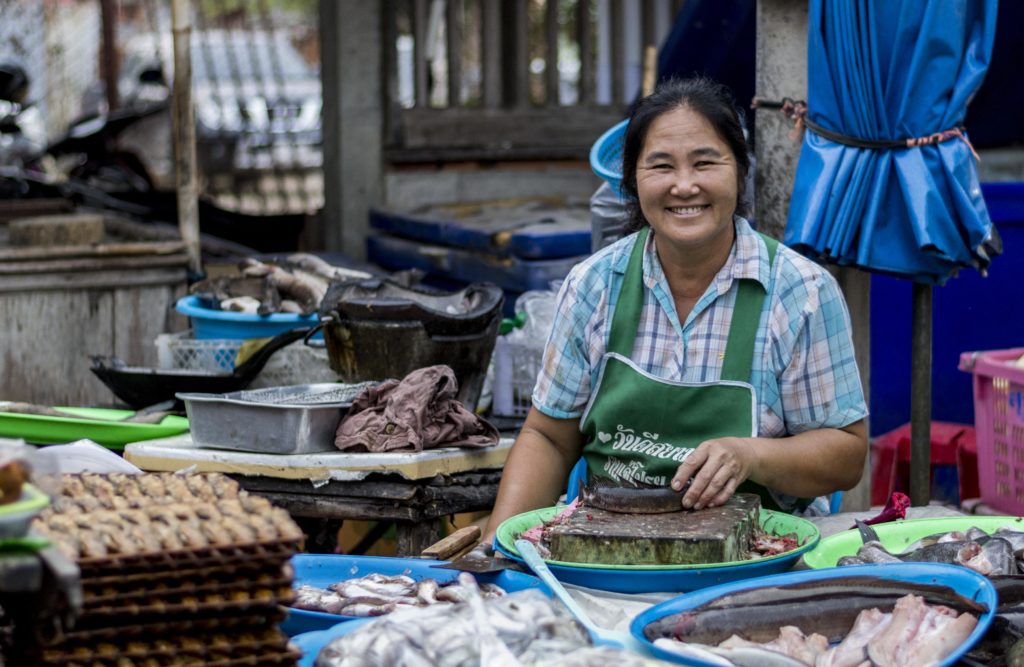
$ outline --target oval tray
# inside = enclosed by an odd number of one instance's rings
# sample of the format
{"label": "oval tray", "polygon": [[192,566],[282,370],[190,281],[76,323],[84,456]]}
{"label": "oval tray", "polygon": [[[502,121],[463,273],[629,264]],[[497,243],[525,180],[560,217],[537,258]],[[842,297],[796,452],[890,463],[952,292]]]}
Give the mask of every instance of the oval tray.
{"label": "oval tray", "polygon": [[173,415],[167,416],[158,424],[135,423],[119,421],[136,414],[129,410],[70,407],[57,407],[53,409],[68,413],[67,418],[50,416],[0,412],[0,437],[21,438],[32,444],[62,444],[86,438],[104,446],[119,449],[129,443],[182,434],[189,429],[188,419]]}
{"label": "oval tray", "polygon": [[887,565],[859,566],[855,571],[839,568],[817,571],[802,571],[717,586],[674,598],[655,605],[635,617],[630,626],[630,633],[647,647],[655,657],[673,662],[703,667],[714,667],[712,663],[692,658],[684,659],[657,647],[645,637],[643,630],[649,624],[663,617],[700,606],[721,596],[743,590],[843,577],[858,576],[878,577],[910,582],[945,585],[965,597],[987,605],[989,610],[979,618],[977,625],[966,641],[941,663],[940,667],[952,665],[974,645],[987,631],[992,622],[998,604],[996,591],[991,582],[984,577],[968,569],[951,565],[928,563],[902,563]]}
{"label": "oval tray", "polygon": [[[391,575],[405,574],[417,580],[431,578],[443,583],[454,581],[460,572],[454,570],[431,567],[448,561],[439,560],[362,556],[300,554],[293,557],[291,562],[295,570],[294,586],[307,585],[325,588],[332,583],[362,577],[372,573]],[[282,624],[282,631],[291,636],[306,632],[323,630],[342,622],[351,621],[362,618],[290,608],[286,619]],[[479,582],[495,584],[510,592],[536,587],[550,596],[550,590],[537,577],[514,571],[506,570],[497,573],[473,574]]]}
{"label": "oval tray", "polygon": [[[549,567],[559,580],[595,589],[626,593],[690,591],[726,582],[788,571],[802,555],[814,547],[821,537],[818,529],[811,521],[779,512],[761,509],[760,524],[768,533],[777,534],[795,533],[803,543],[797,548],[779,555],[745,561],[692,565],[607,565],[546,560]],[[510,518],[500,525],[496,534],[495,548],[509,557],[523,562],[513,544],[519,534],[553,517],[562,507],[550,507],[523,513]]]}
{"label": "oval tray", "polygon": [[[1004,526],[1024,531],[1024,518],[1011,516],[973,516],[901,520],[872,526],[878,535],[882,544],[892,553],[901,553],[912,543],[924,537],[934,534],[966,529],[975,526],[989,533]],[[811,569],[834,567],[840,557],[855,554],[863,543],[858,530],[852,529],[822,539],[816,548],[804,555],[804,563]]]}

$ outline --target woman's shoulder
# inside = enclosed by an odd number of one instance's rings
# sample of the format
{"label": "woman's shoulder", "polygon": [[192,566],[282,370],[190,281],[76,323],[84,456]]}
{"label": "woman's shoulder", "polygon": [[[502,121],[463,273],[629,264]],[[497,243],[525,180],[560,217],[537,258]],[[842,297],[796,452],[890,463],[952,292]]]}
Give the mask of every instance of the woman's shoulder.
{"label": "woman's shoulder", "polygon": [[776,264],[774,270],[777,293],[784,294],[788,292],[812,291],[816,293],[829,292],[839,289],[836,279],[825,267],[804,256],[791,248],[780,243],[776,255]]}
{"label": "woman's shoulder", "polygon": [[624,273],[629,256],[638,235],[634,233],[625,236],[611,244],[600,249],[574,266],[568,275],[566,280],[573,284],[582,285],[586,284],[590,289],[609,285],[613,274],[617,272]]}

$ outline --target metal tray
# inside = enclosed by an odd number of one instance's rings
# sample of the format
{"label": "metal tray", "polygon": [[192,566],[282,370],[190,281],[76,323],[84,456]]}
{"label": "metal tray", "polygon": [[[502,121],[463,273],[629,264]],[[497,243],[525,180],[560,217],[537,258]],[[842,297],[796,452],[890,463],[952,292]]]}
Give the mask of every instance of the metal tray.
{"label": "metal tray", "polygon": [[322,383],[233,392],[225,394],[180,393],[175,396],[185,403],[193,441],[197,446],[254,452],[282,454],[300,454],[335,451],[334,438],[338,424],[356,396],[373,383],[346,384]]}

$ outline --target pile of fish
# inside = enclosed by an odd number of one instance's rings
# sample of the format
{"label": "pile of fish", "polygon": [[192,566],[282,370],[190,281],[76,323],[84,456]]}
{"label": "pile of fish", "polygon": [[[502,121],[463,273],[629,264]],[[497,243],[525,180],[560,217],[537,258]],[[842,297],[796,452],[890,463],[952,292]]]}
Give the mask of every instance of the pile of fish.
{"label": "pile of fish", "polygon": [[284,261],[277,263],[265,263],[252,258],[245,259],[238,265],[242,276],[222,277],[202,281],[190,287],[190,292],[207,301],[217,302],[222,310],[265,315],[276,313],[293,313],[308,315],[316,311],[332,281],[361,280],[371,277],[367,273],[331,265],[315,255],[297,253],[288,256]]}
{"label": "pile of fish", "polygon": [[990,534],[974,526],[965,531],[955,531],[928,536],[912,544],[903,553],[893,554],[883,546],[874,530],[860,523],[859,527],[864,543],[853,556],[844,556],[837,561],[838,566],[908,562],[932,562],[962,565],[986,576],[1024,574],[1024,531],[1003,527]]}
{"label": "pile of fish", "polygon": [[[423,607],[436,604],[457,603],[464,602],[469,594],[468,588],[457,581],[444,584],[429,578],[418,581],[406,575],[386,576],[375,572],[363,577],[330,584],[327,589],[304,585],[297,588],[293,608],[357,617],[382,616],[403,607]],[[485,583],[479,586],[479,593],[485,600],[506,595],[506,591],[497,585]]]}
{"label": "pile of fish", "polygon": [[461,572],[458,582],[467,594],[466,604],[404,609],[377,619],[327,644],[317,656],[315,667],[408,667],[472,665],[526,665],[544,662],[592,644],[590,637],[568,612],[537,590],[529,589],[485,600],[471,575]]}
{"label": "pile of fish", "polygon": [[644,629],[645,636],[657,646],[684,658],[701,659],[716,665],[770,665],[778,667],[854,667],[864,665],[935,665],[958,648],[972,632],[979,616],[988,611],[983,605],[959,595],[949,587],[866,577],[845,577],[778,586],[755,588],[724,595],[698,607],[657,619]]}
{"label": "pile of fish", "polygon": [[977,624],[977,618],[968,612],[960,614],[946,607],[928,605],[919,597],[909,594],[897,600],[892,613],[885,613],[876,608],[861,610],[847,636],[838,644],[831,647],[825,636],[815,633],[806,636],[799,628],[789,625],[780,627],[778,637],[768,642],[754,642],[735,635],[715,646],[688,644],[665,638],[656,639],[654,644],[667,651],[686,657],[700,657],[720,665],[771,665],[777,667],[857,667],[865,664],[883,667],[910,665],[925,667],[938,664],[966,640]]}

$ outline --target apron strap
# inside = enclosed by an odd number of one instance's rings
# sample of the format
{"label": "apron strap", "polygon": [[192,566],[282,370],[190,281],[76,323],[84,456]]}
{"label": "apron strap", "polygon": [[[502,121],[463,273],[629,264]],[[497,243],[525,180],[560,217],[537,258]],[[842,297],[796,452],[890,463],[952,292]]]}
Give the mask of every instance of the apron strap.
{"label": "apron strap", "polygon": [[[721,377],[722,380],[749,382],[752,368],[754,346],[766,293],[762,285],[755,280],[745,279],[740,282],[729,331]],[[773,267],[778,241],[763,234],[759,234],[768,248],[769,266]]]}
{"label": "apron strap", "polygon": [[617,353],[627,358],[631,358],[634,343],[640,321],[643,304],[642,273],[643,252],[650,229],[645,227],[637,233],[617,302],[614,307],[607,351]]}

